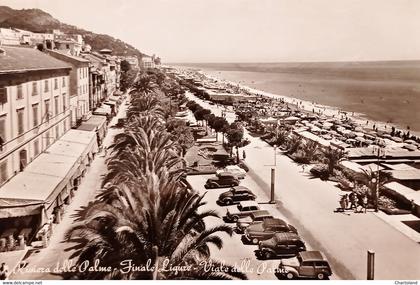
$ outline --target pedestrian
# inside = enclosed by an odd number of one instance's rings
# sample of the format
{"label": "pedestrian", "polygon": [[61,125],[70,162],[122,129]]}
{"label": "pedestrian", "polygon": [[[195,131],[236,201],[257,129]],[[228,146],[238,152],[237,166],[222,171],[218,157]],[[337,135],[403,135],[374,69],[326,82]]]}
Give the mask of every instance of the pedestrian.
{"label": "pedestrian", "polygon": [[364,213],[368,212],[367,211],[368,203],[368,199],[366,195],[364,195],[363,198],[363,203]]}
{"label": "pedestrian", "polygon": [[244,149],[243,151],[243,160],[247,159],[246,158],[246,153]]}
{"label": "pedestrian", "polygon": [[349,203],[349,199],[347,194],[345,194],[343,198],[344,200],[344,205],[345,207],[344,208],[345,210],[348,209]]}
{"label": "pedestrian", "polygon": [[356,200],[355,193],[352,191],[349,195],[349,197],[348,195],[350,205],[349,208],[352,209],[356,207]]}
{"label": "pedestrian", "polygon": [[302,173],[306,172],[305,171],[305,164],[302,164]]}
{"label": "pedestrian", "polygon": [[8,266],[3,262],[0,266],[0,280],[6,280],[8,278],[9,270]]}
{"label": "pedestrian", "polygon": [[356,200],[357,200],[355,210],[356,213],[361,213],[363,209],[363,204],[362,197],[359,195],[357,195]]}
{"label": "pedestrian", "polygon": [[340,206],[339,208],[339,212],[344,212],[345,208],[345,206],[344,197],[341,197],[339,202]]}

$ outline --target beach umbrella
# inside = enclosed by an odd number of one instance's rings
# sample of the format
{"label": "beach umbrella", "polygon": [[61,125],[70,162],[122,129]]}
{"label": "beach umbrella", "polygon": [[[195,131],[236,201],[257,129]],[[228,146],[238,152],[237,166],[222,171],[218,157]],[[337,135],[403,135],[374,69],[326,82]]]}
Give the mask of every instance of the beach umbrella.
{"label": "beach umbrella", "polygon": [[415,144],[417,143],[413,140],[409,139],[410,140],[406,140],[403,142],[410,144]]}
{"label": "beach umbrella", "polygon": [[391,137],[391,139],[395,142],[399,143],[403,142],[403,139],[399,137]]}

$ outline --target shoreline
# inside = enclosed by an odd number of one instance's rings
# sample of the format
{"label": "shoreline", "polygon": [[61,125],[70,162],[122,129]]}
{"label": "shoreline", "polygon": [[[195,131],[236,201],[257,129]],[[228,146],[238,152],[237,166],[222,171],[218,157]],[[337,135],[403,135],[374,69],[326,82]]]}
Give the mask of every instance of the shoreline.
{"label": "shoreline", "polygon": [[338,107],[320,104],[316,102],[311,102],[306,100],[300,99],[286,95],[277,94],[253,88],[238,82],[227,80],[210,74],[202,69],[195,69],[188,67],[186,68],[198,73],[208,78],[233,86],[238,86],[241,90],[245,90],[249,92],[253,95],[259,95],[274,99],[283,99],[286,103],[295,105],[304,110],[310,112],[314,109],[324,115],[331,117],[344,114],[350,119],[357,123],[360,127],[368,129],[373,129],[373,125],[381,131],[390,131],[392,127],[403,132],[409,131],[411,134],[420,137],[420,131],[413,130],[409,130],[399,125],[376,120],[370,119],[368,114],[358,112],[354,112],[343,110]]}

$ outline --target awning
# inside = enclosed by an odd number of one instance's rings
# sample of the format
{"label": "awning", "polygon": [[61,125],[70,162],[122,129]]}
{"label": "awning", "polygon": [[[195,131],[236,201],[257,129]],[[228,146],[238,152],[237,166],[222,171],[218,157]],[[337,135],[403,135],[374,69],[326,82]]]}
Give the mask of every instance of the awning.
{"label": "awning", "polygon": [[85,122],[82,123],[77,129],[77,130],[90,131],[97,131],[101,129],[105,126],[106,121],[106,117],[97,115],[93,115],[90,119]]}
{"label": "awning", "polygon": [[97,150],[96,136],[95,132],[91,132],[75,130],[70,130],[53,144],[42,154],[26,167],[26,169],[18,174],[0,188],[0,216],[15,217],[26,215],[40,214],[40,209],[45,208],[47,213],[51,213],[53,207],[68,195],[68,187],[72,180],[75,173],[78,173],[80,167],[88,154]]}

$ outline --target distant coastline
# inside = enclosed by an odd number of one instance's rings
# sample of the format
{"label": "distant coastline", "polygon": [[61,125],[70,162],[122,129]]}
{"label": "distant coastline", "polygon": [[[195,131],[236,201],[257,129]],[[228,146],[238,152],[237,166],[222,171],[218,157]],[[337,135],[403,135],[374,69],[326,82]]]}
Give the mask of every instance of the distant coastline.
{"label": "distant coastline", "polygon": [[176,66],[199,69],[212,76],[230,81],[263,91],[316,103],[322,105],[334,107],[345,111],[359,113],[368,120],[378,121],[397,126],[406,131],[408,126],[411,132],[420,133],[420,60],[416,61],[356,62],[318,62],[296,63],[200,63],[172,64]]}

